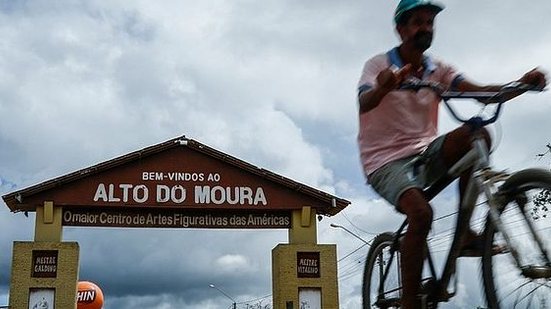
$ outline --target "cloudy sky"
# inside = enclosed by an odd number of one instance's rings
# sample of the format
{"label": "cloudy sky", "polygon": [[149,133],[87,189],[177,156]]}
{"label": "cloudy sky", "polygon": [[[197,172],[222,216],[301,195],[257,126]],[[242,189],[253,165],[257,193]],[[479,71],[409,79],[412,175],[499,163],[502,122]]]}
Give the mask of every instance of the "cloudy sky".
{"label": "cloudy sky", "polygon": [[[345,211],[320,223],[318,236],[320,243],[338,243],[341,308],[359,308],[362,260],[367,250],[360,241],[341,230],[329,228],[330,223],[341,224],[367,240],[375,233],[394,228],[401,219],[364,184],[356,148],[357,115],[356,84],[365,60],[398,44],[391,17],[398,0],[296,1],[285,0],[185,1],[26,1],[0,0],[0,191],[1,195],[183,134],[246,161],[352,201]],[[81,248],[80,279],[98,282],[106,295],[106,309],[149,308],[228,308],[229,300],[208,285],[214,283],[242,304],[271,302],[271,249],[287,240],[287,230],[149,230],[64,228],[64,240],[79,242]],[[430,53],[452,64],[471,79],[481,82],[508,82],[521,76],[524,72],[538,66],[547,71],[551,70],[550,2],[546,0],[521,1],[513,0],[442,0],[447,8],[437,18],[435,41]],[[529,166],[549,166],[549,160],[535,159],[551,140],[551,92],[525,96],[508,105],[499,124],[493,128],[497,146],[493,162],[500,168],[518,169]],[[0,207],[0,305],[7,304],[13,240],[33,240],[34,216],[12,215],[4,205]],[[461,277],[459,294],[446,308],[483,305],[478,284]],[[435,222],[433,234],[443,236],[453,221]],[[442,132],[456,126],[442,109]],[[467,114],[480,110],[475,103],[462,103],[461,111]],[[453,208],[446,204],[436,209],[436,217],[449,213]],[[461,270],[473,271],[478,265],[467,261]],[[443,201],[455,199],[451,190]]]}

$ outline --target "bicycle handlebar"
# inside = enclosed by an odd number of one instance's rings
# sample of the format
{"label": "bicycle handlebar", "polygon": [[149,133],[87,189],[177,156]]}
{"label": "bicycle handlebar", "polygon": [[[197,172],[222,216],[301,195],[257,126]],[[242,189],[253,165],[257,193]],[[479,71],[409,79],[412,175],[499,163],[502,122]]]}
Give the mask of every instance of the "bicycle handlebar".
{"label": "bicycle handlebar", "polygon": [[[540,92],[544,90],[543,88],[528,84],[517,82],[512,82],[503,86],[499,91],[479,92],[471,92],[449,91],[440,83],[428,81],[424,81],[413,78],[405,81],[399,88],[401,90],[412,90],[417,91],[421,89],[426,88],[433,90],[444,102],[451,115],[459,122],[480,128],[495,122],[499,116],[501,110],[502,104],[508,100],[507,96],[516,92],[520,92],[535,91]],[[493,115],[487,119],[483,119],[477,116],[469,119],[466,119],[459,117],[453,108],[447,101],[451,99],[476,99],[483,102],[492,103],[498,103],[497,107]]]}

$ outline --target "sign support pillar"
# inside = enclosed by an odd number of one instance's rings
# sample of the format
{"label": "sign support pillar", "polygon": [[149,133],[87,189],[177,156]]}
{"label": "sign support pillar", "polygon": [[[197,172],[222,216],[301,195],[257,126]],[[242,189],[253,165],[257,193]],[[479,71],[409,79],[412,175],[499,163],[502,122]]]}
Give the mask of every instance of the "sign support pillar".
{"label": "sign support pillar", "polygon": [[292,210],[292,226],[289,230],[289,244],[279,244],[272,251],[272,274],[273,304],[274,308],[293,309],[299,309],[303,305],[307,305],[313,309],[331,309],[339,307],[338,298],[337,265],[336,245],[323,245],[317,244],[317,231],[316,210],[309,206],[305,206],[298,210]]}
{"label": "sign support pillar", "polygon": [[79,264],[79,246],[77,242],[62,242],[62,207],[54,207],[54,202],[46,201],[43,205],[36,208],[35,234],[34,242],[15,241],[13,245],[12,268],[10,288],[10,308],[19,309],[36,308],[48,306],[47,308],[76,309],[76,300]]}

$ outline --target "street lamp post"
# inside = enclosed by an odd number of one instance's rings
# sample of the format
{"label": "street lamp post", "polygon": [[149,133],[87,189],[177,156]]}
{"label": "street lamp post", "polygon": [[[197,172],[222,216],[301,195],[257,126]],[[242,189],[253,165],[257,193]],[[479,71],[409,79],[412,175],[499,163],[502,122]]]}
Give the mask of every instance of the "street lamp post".
{"label": "street lamp post", "polygon": [[237,308],[235,299],[234,299],[225,292],[213,284],[209,284],[209,287],[217,290],[229,299],[232,300],[232,308],[235,309]]}
{"label": "street lamp post", "polygon": [[362,238],[345,227],[343,226],[331,223],[330,226],[334,228],[339,228],[344,230],[361,241],[369,246],[371,245],[368,242]]}

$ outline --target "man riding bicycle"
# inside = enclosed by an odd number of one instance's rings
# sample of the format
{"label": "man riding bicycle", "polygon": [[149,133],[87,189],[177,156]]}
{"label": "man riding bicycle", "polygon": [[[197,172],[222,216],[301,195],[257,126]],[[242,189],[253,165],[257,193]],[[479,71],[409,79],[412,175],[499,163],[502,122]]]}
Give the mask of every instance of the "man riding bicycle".
{"label": "man riding bicycle", "polygon": [[[423,247],[432,223],[433,213],[430,205],[422,191],[423,187],[439,177],[471,148],[471,130],[464,125],[442,136],[437,137],[438,109],[440,98],[430,90],[424,89],[417,92],[397,90],[404,79],[413,78],[437,82],[451,90],[475,92],[500,90],[501,85],[479,85],[467,79],[451,66],[424,54],[432,42],[435,16],[445,7],[432,1],[416,0],[401,0],[396,9],[394,17],[397,32],[402,40],[400,45],[383,54],[376,55],[366,62],[358,85],[359,113],[359,125],[358,142],[362,166],[368,182],[380,195],[396,207],[397,211],[406,215],[409,225],[401,246],[402,262],[402,308],[418,308],[416,297],[418,293],[423,261]],[[545,75],[537,68],[523,75],[518,81],[544,88],[547,82]],[[480,249],[480,239],[471,231],[464,243],[465,252]],[[411,160],[422,156],[425,165],[421,176],[413,178]],[[470,171],[466,171],[459,179],[460,203],[469,179]],[[491,141],[488,133],[483,131],[489,148]]]}

